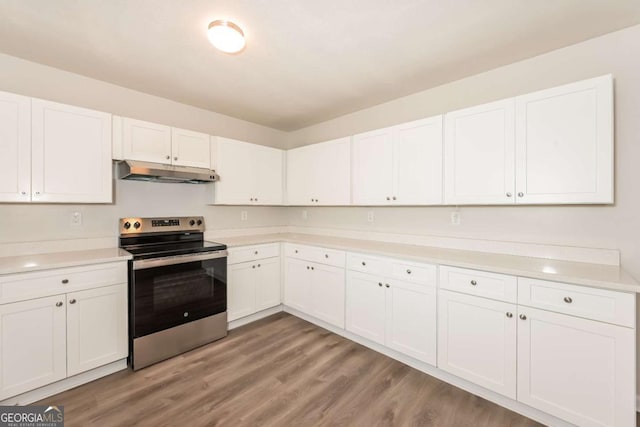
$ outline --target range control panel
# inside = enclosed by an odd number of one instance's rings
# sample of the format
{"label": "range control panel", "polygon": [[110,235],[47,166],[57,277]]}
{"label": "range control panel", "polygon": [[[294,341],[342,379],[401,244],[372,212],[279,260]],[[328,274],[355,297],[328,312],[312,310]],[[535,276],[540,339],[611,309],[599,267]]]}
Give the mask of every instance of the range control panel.
{"label": "range control panel", "polygon": [[205,227],[204,222],[204,217],[177,217],[155,218],[143,218],[137,217],[121,218],[119,230],[121,235],[150,233],[159,232],[204,232]]}

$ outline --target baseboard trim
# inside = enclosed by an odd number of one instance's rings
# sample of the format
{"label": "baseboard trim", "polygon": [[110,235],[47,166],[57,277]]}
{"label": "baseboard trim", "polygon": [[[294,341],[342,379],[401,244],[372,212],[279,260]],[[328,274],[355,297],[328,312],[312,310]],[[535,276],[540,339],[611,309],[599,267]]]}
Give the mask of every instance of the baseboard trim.
{"label": "baseboard trim", "polygon": [[548,426],[569,427],[575,426],[546,413],[503,396],[441,370],[436,367],[417,360],[351,333],[308,315],[288,306],[284,305],[283,311],[314,324],[387,356],[420,371],[489,401]]}
{"label": "baseboard trim", "polygon": [[232,321],[228,323],[228,329],[231,330],[245,325],[264,318],[283,311],[283,306],[281,303],[280,305],[260,311],[251,315]]}
{"label": "baseboard trim", "polygon": [[[27,405],[76,387],[90,382],[122,370],[127,369],[127,360],[126,358],[62,380],[16,396],[12,397],[0,402],[0,405]],[[57,402],[51,402],[54,404]]]}

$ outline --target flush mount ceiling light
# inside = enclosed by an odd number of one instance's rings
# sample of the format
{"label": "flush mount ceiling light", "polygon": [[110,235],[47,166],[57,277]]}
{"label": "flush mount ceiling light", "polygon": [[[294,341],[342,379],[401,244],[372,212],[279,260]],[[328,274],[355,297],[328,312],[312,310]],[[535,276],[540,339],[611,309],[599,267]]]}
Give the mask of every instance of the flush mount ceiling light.
{"label": "flush mount ceiling light", "polygon": [[236,53],[242,50],[245,46],[244,34],[241,28],[232,22],[224,20],[217,20],[210,23],[208,27],[208,40],[219,50],[226,53]]}

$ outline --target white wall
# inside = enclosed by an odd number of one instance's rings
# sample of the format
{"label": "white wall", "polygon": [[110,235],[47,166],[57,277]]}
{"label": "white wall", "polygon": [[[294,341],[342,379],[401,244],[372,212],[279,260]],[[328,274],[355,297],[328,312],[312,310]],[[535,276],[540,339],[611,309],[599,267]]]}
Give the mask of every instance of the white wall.
{"label": "white wall", "polygon": [[[308,208],[309,220],[302,220],[301,208],[291,208],[288,212],[290,225],[312,226],[511,241],[519,241],[620,249],[624,267],[640,280],[640,26],[636,26],[460,80],[290,133],[287,146],[293,147],[330,139],[429,116],[586,78],[612,73],[615,79],[616,200],[614,206],[460,207],[462,222],[458,227],[450,224],[451,207],[397,208]],[[366,213],[369,209],[375,212],[375,223],[367,222]]]}

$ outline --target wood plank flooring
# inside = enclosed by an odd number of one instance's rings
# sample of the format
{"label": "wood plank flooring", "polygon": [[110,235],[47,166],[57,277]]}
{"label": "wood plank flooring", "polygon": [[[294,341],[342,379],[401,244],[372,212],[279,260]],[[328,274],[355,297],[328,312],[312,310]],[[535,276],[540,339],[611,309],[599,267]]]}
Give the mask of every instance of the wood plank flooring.
{"label": "wood plank flooring", "polygon": [[166,426],[335,426],[532,426],[540,424],[434,378],[369,349],[288,314],[280,313],[234,330],[224,339],[137,372],[123,371],[46,399],[38,404],[64,405],[66,426]]}

